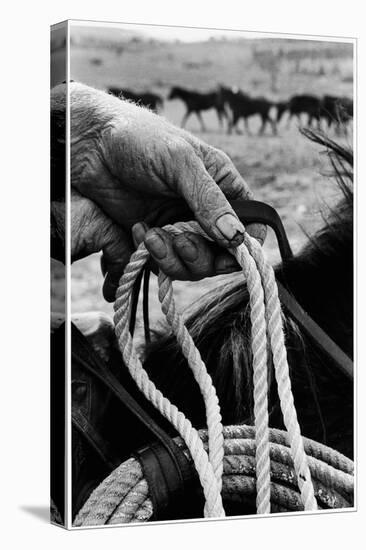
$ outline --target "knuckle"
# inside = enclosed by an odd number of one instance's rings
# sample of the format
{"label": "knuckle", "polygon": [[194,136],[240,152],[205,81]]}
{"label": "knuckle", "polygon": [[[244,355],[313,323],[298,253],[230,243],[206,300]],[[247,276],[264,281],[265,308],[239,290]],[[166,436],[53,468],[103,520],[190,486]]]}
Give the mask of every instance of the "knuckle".
{"label": "knuckle", "polygon": [[216,159],[218,164],[223,164],[227,165],[232,166],[232,162],[229,156],[225,152],[220,149],[215,149]]}
{"label": "knuckle", "polygon": [[214,147],[210,146],[205,150],[204,161],[205,167],[207,171],[210,175],[212,177],[214,177],[217,171],[217,164],[218,158],[217,151]]}

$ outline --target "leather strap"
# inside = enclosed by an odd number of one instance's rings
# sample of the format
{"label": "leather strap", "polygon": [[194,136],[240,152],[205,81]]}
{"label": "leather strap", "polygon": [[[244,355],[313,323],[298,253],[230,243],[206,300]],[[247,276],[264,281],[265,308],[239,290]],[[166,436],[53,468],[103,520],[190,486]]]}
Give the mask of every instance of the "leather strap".
{"label": "leather strap", "polygon": [[261,223],[272,228],[276,236],[282,260],[285,261],[293,257],[293,255],[281,218],[275,209],[269,205],[260,201],[250,200],[232,200],[230,203],[239,218],[245,225],[253,223]]}
{"label": "leather strap", "polygon": [[289,314],[301,327],[306,334],[326,355],[345,376],[353,381],[353,362],[349,357],[325,332],[306,312],[295,299],[277,279],[278,290],[281,303],[285,307]]}
{"label": "leather strap", "polygon": [[[160,443],[156,443],[138,450],[134,455],[140,462],[149,487],[149,495],[153,504],[153,520],[185,519],[191,512],[192,502],[192,493],[198,486],[198,477],[196,472],[186,458],[182,451],[170,453]],[[200,498],[202,510],[203,504],[203,496],[201,491]]]}
{"label": "leather strap", "polygon": [[109,370],[102,365],[101,364],[101,360],[94,353],[93,362],[89,356],[87,361],[79,355],[77,357],[79,363],[96,377],[111,390],[111,391],[134,415],[151,433],[154,439],[157,439],[170,448],[173,444],[171,438],[146,412],[125,389]]}
{"label": "leather strap", "polygon": [[72,406],[72,424],[79,432],[88,442],[106,466],[112,470],[118,467],[119,463],[110,460],[110,455],[103,453],[102,449],[105,445],[105,442],[95,430],[93,430],[85,415],[81,411],[81,410],[74,406]]}

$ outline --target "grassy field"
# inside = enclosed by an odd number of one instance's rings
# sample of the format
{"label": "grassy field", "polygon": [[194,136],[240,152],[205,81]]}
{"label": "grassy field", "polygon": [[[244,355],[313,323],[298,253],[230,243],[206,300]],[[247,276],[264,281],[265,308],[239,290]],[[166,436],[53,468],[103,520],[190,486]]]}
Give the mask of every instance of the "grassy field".
{"label": "grassy field", "polygon": [[[115,34],[111,37],[91,35],[85,32],[72,34],[71,63],[71,78],[104,89],[111,85],[158,92],[165,98],[171,86],[178,85],[204,90],[214,87],[219,83],[239,86],[254,95],[264,95],[273,99],[284,99],[295,93],[311,92],[320,95],[326,93],[352,96],[353,83],[352,72],[352,45],[292,40],[211,40],[200,43],[161,43],[129,36],[125,37]],[[285,123],[279,126],[279,136],[256,136],[260,121],[253,118],[250,122],[252,135],[227,135],[220,130],[215,113],[208,111],[203,115],[208,131],[202,134],[194,117],[188,120],[187,128],[209,143],[224,150],[250,185],[257,199],[272,204],[280,213],[294,251],[298,250],[306,240],[305,232],[312,233],[322,224],[320,212],[337,200],[338,191],[327,175],[329,167],[319,148],[301,136],[295,123],[287,130]],[[72,265],[72,308],[74,312],[101,310],[111,314],[113,308],[104,302],[101,293],[102,281],[98,254]],[[220,283],[222,276],[197,283],[174,283],[178,306],[183,308],[209,288]],[[178,125],[184,113],[183,105],[176,101],[166,101],[162,115]],[[269,234],[265,246],[266,254],[274,264],[279,259],[273,235]],[[152,301],[152,314],[156,320],[160,317],[158,304],[154,297]],[[350,131],[343,139],[352,140]]]}

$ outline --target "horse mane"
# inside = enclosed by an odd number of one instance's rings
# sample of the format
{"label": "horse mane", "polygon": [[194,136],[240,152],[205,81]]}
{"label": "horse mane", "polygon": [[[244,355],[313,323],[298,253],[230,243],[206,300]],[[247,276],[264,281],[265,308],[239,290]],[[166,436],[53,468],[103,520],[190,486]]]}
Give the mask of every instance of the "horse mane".
{"label": "horse mane", "polygon": [[[336,208],[331,209],[322,229],[310,238],[302,251],[289,261],[276,267],[276,275],[314,319],[337,343],[350,356],[353,351],[353,235],[352,151],[330,139],[322,133],[303,129],[303,135],[326,148],[342,197]],[[198,348],[217,389],[224,424],[253,423],[253,415],[249,296],[241,274],[234,274],[230,281],[206,294],[187,311],[186,325]],[[346,380],[307,339],[296,324],[284,313],[284,328],[294,396],[303,435],[325,443],[349,456],[353,454],[353,384]],[[145,367],[152,379],[162,392],[186,414],[197,428],[205,425],[205,411],[192,374],[173,336],[168,334],[159,334],[146,352]],[[275,384],[271,374],[269,401],[271,426],[284,428]]]}

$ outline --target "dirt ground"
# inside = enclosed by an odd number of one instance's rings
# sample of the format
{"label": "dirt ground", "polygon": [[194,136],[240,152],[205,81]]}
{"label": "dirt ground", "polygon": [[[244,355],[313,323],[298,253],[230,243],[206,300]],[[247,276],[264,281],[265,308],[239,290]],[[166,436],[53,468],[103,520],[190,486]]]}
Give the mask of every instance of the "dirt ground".
{"label": "dirt ground", "polygon": [[[295,93],[334,94],[352,96],[352,46],[344,44],[273,39],[269,40],[211,41],[200,43],[160,43],[128,37],[125,41],[116,38],[110,42],[104,37],[91,37],[85,32],[72,34],[71,61],[71,78],[102,89],[112,85],[134,89],[154,91],[166,98],[171,86],[178,85],[204,90],[214,87],[219,83],[238,86],[254,95],[264,95],[275,100],[284,99]],[[251,135],[228,135],[220,128],[215,112],[207,111],[203,115],[208,130],[203,134],[194,116],[188,120],[187,128],[209,143],[224,150],[249,184],[257,199],[273,205],[281,216],[293,250],[298,251],[307,239],[306,234],[313,234],[322,224],[321,213],[336,201],[340,192],[329,177],[329,167],[326,157],[317,146],[306,140],[299,132],[297,124],[292,123],[288,129],[286,120],[280,123],[278,136],[272,136],[269,130],[267,135],[258,136],[259,120],[250,119]],[[102,283],[99,254],[77,262],[72,267],[71,295],[73,312],[102,310],[112,315],[112,306],[104,301],[101,293]],[[208,289],[222,282],[223,276],[199,282],[174,284],[176,300],[181,310]],[[184,113],[183,104],[178,100],[166,101],[162,115],[175,124],[179,124]],[[269,232],[265,246],[266,255],[274,264],[279,258],[274,236]],[[151,303],[152,318],[157,321],[160,317],[160,309],[153,289]],[[352,143],[351,128],[341,139]],[[53,292],[56,305],[59,291],[56,282]],[[151,284],[157,286],[154,279]]]}

